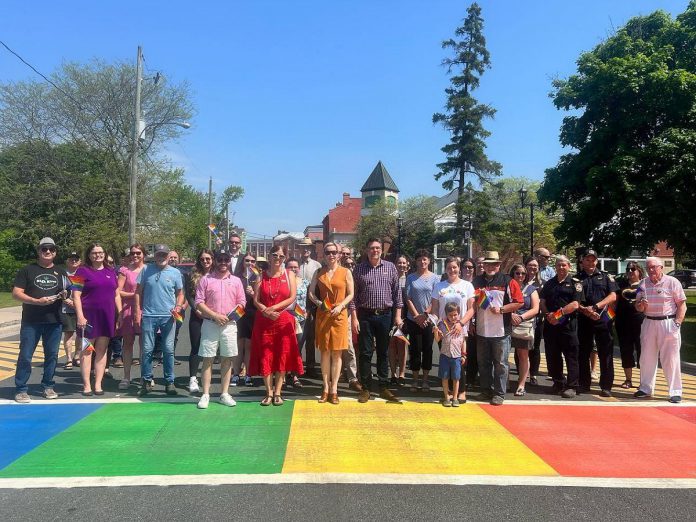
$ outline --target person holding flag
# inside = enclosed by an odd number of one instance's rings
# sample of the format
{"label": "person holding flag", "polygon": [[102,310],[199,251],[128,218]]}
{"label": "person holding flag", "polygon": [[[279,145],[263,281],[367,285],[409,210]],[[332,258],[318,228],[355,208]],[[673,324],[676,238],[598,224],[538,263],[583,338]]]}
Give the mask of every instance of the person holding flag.
{"label": "person holding flag", "polygon": [[477,356],[480,374],[481,398],[489,400],[491,405],[497,406],[503,404],[507,387],[509,368],[508,358],[511,345],[512,322],[511,315],[523,305],[524,300],[519,284],[510,276],[500,273],[501,262],[497,251],[487,251],[483,259],[484,273],[474,279],[473,285],[477,293],[476,325],[477,345]]}
{"label": "person holding flag", "polygon": [[[578,357],[579,343],[577,333],[577,322],[575,316],[580,304],[584,299],[582,283],[570,275],[570,262],[567,257],[560,255],[556,257],[556,276],[546,282],[541,289],[540,298],[540,306],[545,318],[544,336],[545,350],[549,375],[554,381],[552,393],[556,394],[560,393],[563,398],[575,398],[579,376]],[[563,373],[563,357],[565,357],[567,372],[567,380]]]}
{"label": "person holding flag", "polygon": [[200,346],[198,356],[203,360],[202,377],[202,394],[198,404],[198,409],[206,409],[209,405],[213,362],[219,347],[221,360],[221,388],[220,403],[226,406],[235,406],[236,402],[228,392],[232,369],[232,358],[238,355],[237,336],[237,321],[243,316],[246,303],[246,298],[242,281],[231,273],[230,266],[231,256],[225,252],[221,252],[216,255],[214,269],[201,278],[196,289],[195,307],[205,319],[202,325]]}
{"label": "person holding flag", "polygon": [[[337,386],[341,371],[343,351],[349,348],[349,335],[347,306],[352,301],[354,293],[354,284],[352,273],[345,267],[339,265],[340,249],[334,242],[327,242],[324,246],[324,254],[326,261],[326,266],[314,273],[307,296],[317,307],[316,314],[315,339],[320,353],[320,359],[323,387],[319,402],[323,403],[328,401],[332,404],[338,404]],[[317,298],[315,291],[318,287],[320,298]]]}
{"label": "person holding flag", "polygon": [[614,378],[613,347],[614,343],[612,332],[614,312],[614,308],[617,298],[617,286],[613,277],[607,273],[597,269],[597,252],[588,248],[581,259],[582,269],[577,275],[583,286],[584,299],[579,306],[578,330],[579,350],[579,388],[581,392],[589,392],[592,378],[590,360],[594,344],[596,343],[600,369],[600,376],[599,383],[601,397],[611,397]]}

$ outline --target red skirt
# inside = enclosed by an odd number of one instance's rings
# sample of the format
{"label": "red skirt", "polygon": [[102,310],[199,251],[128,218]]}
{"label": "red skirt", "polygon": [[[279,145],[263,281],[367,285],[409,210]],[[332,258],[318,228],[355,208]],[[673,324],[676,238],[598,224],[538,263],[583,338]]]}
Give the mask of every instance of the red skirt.
{"label": "red skirt", "polygon": [[303,363],[298,347],[295,331],[295,321],[293,316],[285,310],[275,322],[257,312],[252,332],[249,374],[266,376],[276,372],[294,372],[300,375],[304,373]]}

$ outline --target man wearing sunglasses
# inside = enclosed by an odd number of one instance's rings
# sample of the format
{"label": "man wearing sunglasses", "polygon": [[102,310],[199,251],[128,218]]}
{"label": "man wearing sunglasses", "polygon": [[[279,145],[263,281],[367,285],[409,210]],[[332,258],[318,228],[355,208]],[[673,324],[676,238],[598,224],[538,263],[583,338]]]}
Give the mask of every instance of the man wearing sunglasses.
{"label": "man wearing sunglasses", "polygon": [[54,375],[58,357],[62,332],[62,324],[60,312],[61,300],[65,293],[64,279],[68,276],[64,270],[54,265],[57,250],[54,240],[45,236],[39,243],[37,250],[37,261],[20,269],[16,276],[12,293],[14,299],[22,302],[22,316],[20,330],[20,344],[15,376],[15,401],[19,403],[30,403],[27,383],[31,374],[31,361],[39,341],[43,344],[44,359],[42,384],[43,388],[43,396],[47,399],[54,399],[58,397],[54,389]]}
{"label": "man wearing sunglasses", "polygon": [[241,254],[242,241],[240,236],[233,232],[230,236],[228,241],[229,245],[229,250],[230,262],[229,271],[233,274],[239,276],[244,268],[242,260],[243,256]]}

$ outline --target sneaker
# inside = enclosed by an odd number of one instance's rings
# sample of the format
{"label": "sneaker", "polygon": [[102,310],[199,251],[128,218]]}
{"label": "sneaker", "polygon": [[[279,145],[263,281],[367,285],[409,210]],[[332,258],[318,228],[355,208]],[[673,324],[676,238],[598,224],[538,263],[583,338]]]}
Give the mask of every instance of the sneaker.
{"label": "sneaker", "polygon": [[303,385],[297,375],[293,375],[292,380],[292,386],[297,389],[299,389],[303,388]]}
{"label": "sneaker", "polygon": [[441,400],[441,404],[445,407],[451,407],[452,405],[452,404],[449,398],[447,398]]}
{"label": "sneaker", "polygon": [[200,398],[198,403],[197,406],[198,409],[207,409],[209,404],[209,395],[207,394],[203,394]]}
{"label": "sneaker", "polygon": [[647,393],[639,389],[638,391],[633,394],[634,398],[645,398],[650,397],[650,394]]}
{"label": "sneaker", "polygon": [[682,397],[678,395],[677,395],[669,397],[669,402],[671,403],[675,403],[673,404],[679,403],[682,401]]}
{"label": "sneaker", "polygon": [[178,393],[173,383],[169,383],[165,385],[165,390],[166,394],[170,396],[174,396],[178,395]]}
{"label": "sneaker", "polygon": [[454,407],[459,407],[460,405],[460,401],[456,398],[451,401],[451,406]]}
{"label": "sneaker", "polygon": [[568,388],[561,393],[561,397],[566,398],[572,398],[576,397],[576,393],[575,389],[571,388]]}
{"label": "sneaker", "polygon": [[124,391],[122,390],[127,390],[129,387],[129,381],[125,379],[124,379],[120,381],[118,385],[118,389]]}
{"label": "sneaker", "polygon": [[152,380],[148,380],[150,381],[144,381],[139,392],[140,396],[143,396],[153,391],[154,385],[154,381]]}
{"label": "sneaker", "polygon": [[370,397],[370,393],[367,389],[363,388],[358,394],[358,402],[361,403],[366,403],[369,401]]}
{"label": "sneaker", "polygon": [[504,398],[497,395],[496,395],[490,400],[490,404],[494,406],[498,406],[503,405],[504,401]]}
{"label": "sneaker", "polygon": [[20,392],[16,394],[14,398],[17,403],[19,403],[26,404],[31,402],[31,400],[27,392]]}
{"label": "sneaker", "polygon": [[254,386],[252,378],[250,376],[246,376],[245,379],[245,383],[244,381],[245,386],[250,387]]}
{"label": "sneaker", "polygon": [[118,357],[114,360],[113,365],[116,368],[122,368],[125,366],[121,357]]}
{"label": "sneaker", "polygon": [[234,374],[231,380],[231,381],[230,385],[235,387],[238,386],[240,378],[239,375]]}
{"label": "sneaker", "polygon": [[610,390],[608,390],[602,389],[600,392],[600,396],[603,397],[612,397],[612,394]]}
{"label": "sneaker", "polygon": [[592,371],[591,374],[591,379],[594,381],[599,381],[599,373],[596,371]]}
{"label": "sneaker", "polygon": [[236,402],[231,396],[229,393],[222,393],[219,398],[219,402],[224,405],[227,406],[231,407],[236,406]]}
{"label": "sneaker", "polygon": [[56,399],[58,398],[58,394],[53,390],[53,388],[48,387],[44,389],[43,393],[43,397],[47,399]]}
{"label": "sneaker", "polygon": [[190,377],[189,386],[188,384],[188,389],[190,393],[195,393],[199,392],[199,385],[196,377],[194,376],[195,377]]}

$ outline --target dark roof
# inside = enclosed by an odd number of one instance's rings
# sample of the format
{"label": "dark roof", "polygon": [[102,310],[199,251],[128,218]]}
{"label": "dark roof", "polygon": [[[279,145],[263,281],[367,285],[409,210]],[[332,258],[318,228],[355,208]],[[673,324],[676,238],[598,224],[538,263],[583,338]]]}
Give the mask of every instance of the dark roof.
{"label": "dark roof", "polygon": [[398,188],[380,160],[362,187],[361,192],[380,190],[384,189],[396,192],[400,192]]}
{"label": "dark roof", "polygon": [[446,207],[451,204],[456,204],[458,197],[458,189],[454,189],[446,195],[439,198],[436,203],[438,210],[440,210]]}

